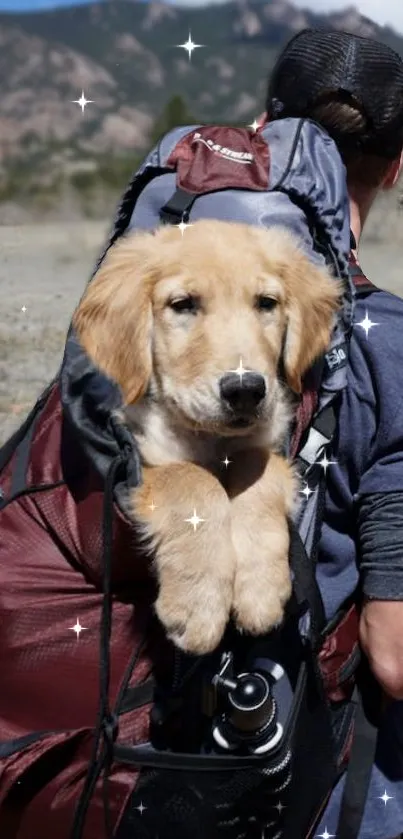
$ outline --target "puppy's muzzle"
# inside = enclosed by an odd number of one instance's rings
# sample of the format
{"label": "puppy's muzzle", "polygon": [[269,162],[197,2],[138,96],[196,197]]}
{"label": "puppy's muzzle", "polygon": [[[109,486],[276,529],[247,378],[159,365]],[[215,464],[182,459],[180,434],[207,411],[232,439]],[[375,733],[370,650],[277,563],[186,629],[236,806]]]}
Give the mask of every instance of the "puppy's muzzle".
{"label": "puppy's muzzle", "polygon": [[240,420],[251,420],[255,417],[260,404],[266,396],[266,385],[264,377],[259,374],[251,372],[247,372],[240,375],[233,373],[225,374],[219,381],[220,397],[226,408],[230,413],[235,421]]}

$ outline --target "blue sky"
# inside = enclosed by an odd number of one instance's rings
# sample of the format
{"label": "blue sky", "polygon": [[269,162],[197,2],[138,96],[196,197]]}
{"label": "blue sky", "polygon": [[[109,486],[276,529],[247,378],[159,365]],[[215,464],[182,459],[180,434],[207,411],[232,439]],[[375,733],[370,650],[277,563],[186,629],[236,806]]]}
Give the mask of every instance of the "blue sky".
{"label": "blue sky", "polygon": [[[403,0],[356,0],[355,4],[362,14],[366,15],[381,24],[392,24],[396,30],[403,33]],[[34,11],[40,9],[56,8],[72,4],[72,0],[0,0],[0,10],[19,11]],[[315,10],[326,11],[345,8],[352,5],[351,0],[291,0],[293,4],[302,8],[310,8]],[[186,6],[203,5],[207,0],[169,0],[174,4]],[[90,2],[92,0],[75,0],[75,4]],[[220,2],[220,0],[208,0],[212,2]]]}
{"label": "blue sky", "polygon": [[64,6],[84,4],[89,2],[89,0],[75,0],[74,4],[69,0],[0,0],[0,10],[5,10],[18,12],[21,11],[35,11],[39,9],[50,9]]}

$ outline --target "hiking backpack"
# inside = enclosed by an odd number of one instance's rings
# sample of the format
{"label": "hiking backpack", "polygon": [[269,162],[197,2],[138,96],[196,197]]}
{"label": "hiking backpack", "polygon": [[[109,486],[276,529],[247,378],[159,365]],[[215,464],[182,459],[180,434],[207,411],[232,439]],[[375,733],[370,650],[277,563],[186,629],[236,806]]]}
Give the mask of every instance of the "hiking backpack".
{"label": "hiking backpack", "polygon": [[[328,352],[309,371],[284,454],[296,461],[301,477],[303,503],[290,526],[290,562],[294,590],[282,626],[261,639],[242,637],[230,626],[215,653],[198,659],[175,650],[173,672],[167,682],[154,681],[150,742],[137,747],[116,742],[116,724],[105,705],[97,723],[96,738],[108,742],[104,758],[141,769],[139,779],[116,833],[116,839],[229,839],[309,839],[334,786],[349,764],[337,839],[353,839],[358,835],[374,751],[376,720],[362,702],[369,675],[359,655],[357,604],[352,601],[328,623],[315,575],[325,492],[325,473],[319,458],[330,452],[337,421],[337,406],[346,383],[349,337],[353,323],[355,294],[367,294],[375,290],[350,261],[351,239],[345,170],[334,142],[319,126],[309,120],[283,119],[263,125],[258,131],[216,126],[180,127],[164,136],[132,179],[122,199],[110,238],[96,267],[117,240],[131,230],[154,229],[159,223],[179,225],[178,235],[186,235],[185,225],[203,217],[266,226],[281,224],[296,234],[310,259],[329,266],[343,285],[342,303]],[[95,752],[75,815],[72,839],[81,839],[89,800],[102,767]],[[64,409],[68,418],[70,380],[62,371],[81,351],[71,328],[59,381]],[[0,453],[0,470],[29,432],[29,419]],[[110,568],[104,567],[104,607],[102,631],[113,618],[109,580]],[[101,669],[109,673],[108,631],[104,632]],[[141,482],[139,461],[131,465],[131,481]],[[143,685],[138,686],[138,705],[146,704]],[[106,478],[105,465],[99,461],[99,472]],[[115,484],[115,498],[119,501],[119,484]],[[122,443],[112,440],[117,452]]]}

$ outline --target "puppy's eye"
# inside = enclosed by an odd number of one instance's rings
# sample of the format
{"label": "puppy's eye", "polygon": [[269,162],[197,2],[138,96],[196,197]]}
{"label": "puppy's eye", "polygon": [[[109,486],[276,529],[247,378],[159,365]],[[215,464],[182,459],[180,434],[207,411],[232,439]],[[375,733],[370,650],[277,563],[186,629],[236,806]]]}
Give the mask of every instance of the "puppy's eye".
{"label": "puppy's eye", "polygon": [[177,313],[196,314],[200,307],[200,301],[197,297],[190,295],[184,297],[171,299],[168,304],[171,309]]}
{"label": "puppy's eye", "polygon": [[255,302],[256,307],[261,311],[271,311],[277,306],[278,302],[275,298],[265,295],[257,295]]}

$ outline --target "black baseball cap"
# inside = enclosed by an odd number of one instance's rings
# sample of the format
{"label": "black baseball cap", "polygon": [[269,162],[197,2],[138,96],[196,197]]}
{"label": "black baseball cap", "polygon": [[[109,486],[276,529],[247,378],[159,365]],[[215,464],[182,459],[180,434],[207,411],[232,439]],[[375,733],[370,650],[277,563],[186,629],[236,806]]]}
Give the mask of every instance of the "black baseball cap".
{"label": "black baseball cap", "polygon": [[271,74],[266,107],[269,117],[276,118],[287,116],[309,117],[311,108],[336,92],[347,101],[355,100],[367,121],[365,132],[360,131],[358,136],[343,134],[343,143],[349,142],[363,153],[378,154],[392,159],[399,154],[403,145],[403,60],[393,49],[376,40],[345,32],[326,29],[304,29],[290,40],[279,57]]}

